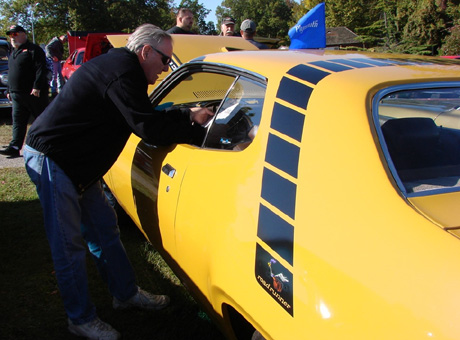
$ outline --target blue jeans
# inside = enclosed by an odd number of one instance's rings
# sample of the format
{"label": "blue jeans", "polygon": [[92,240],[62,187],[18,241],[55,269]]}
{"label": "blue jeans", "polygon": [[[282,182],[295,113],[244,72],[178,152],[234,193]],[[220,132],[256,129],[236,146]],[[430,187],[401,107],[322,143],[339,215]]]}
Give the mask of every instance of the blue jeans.
{"label": "blue jeans", "polygon": [[46,233],[50,246],[59,288],[68,317],[75,324],[82,324],[93,320],[96,316],[96,310],[89,296],[86,266],[86,244],[93,258],[102,277],[107,284],[111,295],[124,302],[135,295],[138,289],[135,282],[135,274],[120,239],[119,231],[116,214],[108,202],[99,181],[81,194],[77,192],[74,185],[58,165],[45,155],[26,145],[24,149],[24,158],[27,171],[36,188],[42,206]]}
{"label": "blue jeans", "polygon": [[50,82],[50,85],[52,94],[56,94],[60,92],[61,92],[63,86],[64,86],[65,82],[64,78],[62,74],[62,66],[60,61],[55,61],[51,59],[53,67],[52,78]]}

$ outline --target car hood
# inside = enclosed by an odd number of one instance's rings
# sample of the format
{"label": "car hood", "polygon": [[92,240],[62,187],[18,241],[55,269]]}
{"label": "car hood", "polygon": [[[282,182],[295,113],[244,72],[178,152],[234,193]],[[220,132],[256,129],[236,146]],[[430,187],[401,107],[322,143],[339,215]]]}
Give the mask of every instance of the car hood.
{"label": "car hood", "polygon": [[108,32],[97,32],[75,31],[68,31],[68,38],[69,56],[77,49],[81,48],[85,48],[85,53],[83,63],[101,54],[105,53],[112,47],[107,39],[107,35],[114,35],[122,33]]}

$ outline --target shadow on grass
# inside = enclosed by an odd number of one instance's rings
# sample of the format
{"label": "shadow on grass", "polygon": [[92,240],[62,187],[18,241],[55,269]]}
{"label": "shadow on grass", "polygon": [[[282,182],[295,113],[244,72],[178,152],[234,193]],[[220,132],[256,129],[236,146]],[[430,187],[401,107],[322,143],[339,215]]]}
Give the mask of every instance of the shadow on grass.
{"label": "shadow on grass", "polygon": [[[0,325],[2,339],[48,339],[79,339],[68,333],[66,317],[57,287],[50,252],[43,227],[40,203],[36,200],[12,202],[0,202],[0,216],[2,236],[0,240],[0,267],[2,278],[0,282],[0,290],[2,305]],[[201,339],[206,340],[223,339],[222,335],[208,319],[185,290],[183,286],[173,282],[153,267],[145,258],[145,239],[130,220],[121,216],[120,221],[121,237],[131,261],[136,271],[139,285],[152,293],[168,294],[171,298],[171,306],[162,311],[150,312],[136,310],[114,311],[111,305],[111,298],[92,261],[88,258],[88,274],[90,282],[90,290],[100,318],[111,324],[122,333],[124,339],[134,339],[138,340],[149,339],[163,340],[186,339]]]}

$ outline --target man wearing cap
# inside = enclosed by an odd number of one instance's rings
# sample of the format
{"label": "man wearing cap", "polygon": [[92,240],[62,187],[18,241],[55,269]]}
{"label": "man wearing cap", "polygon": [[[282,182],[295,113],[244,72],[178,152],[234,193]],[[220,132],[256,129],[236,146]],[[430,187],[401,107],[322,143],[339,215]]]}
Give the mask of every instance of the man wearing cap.
{"label": "man wearing cap", "polygon": [[234,19],[230,17],[225,17],[222,21],[221,26],[221,30],[220,35],[223,36],[241,36],[236,32],[235,31],[235,19]]}
{"label": "man wearing cap", "polygon": [[244,20],[240,27],[240,32],[242,37],[260,49],[267,49],[270,48],[266,45],[262,43],[255,41],[254,38],[256,30],[256,26],[255,22],[249,19],[245,19],[247,20]]}
{"label": "man wearing cap", "polygon": [[8,146],[4,150],[0,150],[0,154],[12,157],[19,157],[27,131],[27,124],[31,114],[35,119],[45,109],[48,103],[48,76],[49,72],[46,63],[45,53],[42,48],[28,40],[27,35],[23,27],[14,24],[6,33],[10,38],[11,43],[14,49],[9,58],[8,63],[9,70],[8,89],[8,97],[12,102],[12,116],[13,120],[12,139]]}

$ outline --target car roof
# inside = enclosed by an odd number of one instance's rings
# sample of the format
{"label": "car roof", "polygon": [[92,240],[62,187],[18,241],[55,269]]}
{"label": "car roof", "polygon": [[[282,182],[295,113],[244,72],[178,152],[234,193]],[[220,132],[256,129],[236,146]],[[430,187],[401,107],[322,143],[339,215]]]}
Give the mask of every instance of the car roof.
{"label": "car roof", "polygon": [[202,61],[235,66],[256,73],[267,78],[273,77],[277,74],[281,77],[287,74],[304,80],[316,84],[316,77],[320,77],[322,72],[326,74],[333,74],[337,77],[350,78],[355,77],[357,82],[362,83],[365,87],[369,88],[378,83],[404,79],[411,81],[418,79],[435,79],[439,81],[448,80],[460,80],[460,64],[458,60],[435,57],[427,57],[415,55],[405,55],[378,53],[368,53],[331,50],[261,50],[257,51],[241,51],[229,53],[222,53],[205,55],[192,61],[197,63]]}
{"label": "car roof", "polygon": [[[452,59],[414,55],[332,50],[333,49],[265,50],[260,50],[241,37],[233,37],[194,35],[172,35],[174,48],[173,49],[174,55],[179,61],[178,65],[188,62],[206,62],[231,65],[260,75],[266,78],[280,79],[287,73],[295,77],[303,78],[308,82],[316,82],[310,77],[316,77],[322,72],[344,78],[350,81],[355,77],[356,81],[364,88],[368,89],[380,83],[405,79],[411,82],[436,79],[437,81],[448,80],[460,80],[460,61]],[[129,35],[106,36],[114,47],[125,46]],[[166,77],[171,71],[161,74],[160,81]]]}

